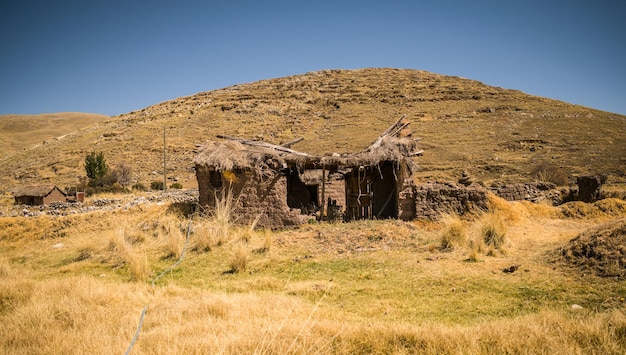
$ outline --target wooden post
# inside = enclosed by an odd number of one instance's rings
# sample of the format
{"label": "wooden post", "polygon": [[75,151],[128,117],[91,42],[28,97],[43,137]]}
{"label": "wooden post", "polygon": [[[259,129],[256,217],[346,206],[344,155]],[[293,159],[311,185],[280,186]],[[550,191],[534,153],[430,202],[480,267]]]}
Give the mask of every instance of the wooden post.
{"label": "wooden post", "polygon": [[325,170],[325,165],[322,165],[322,188],[321,197],[320,216],[320,220],[323,220],[325,211],[325,203],[326,205],[325,196]]}
{"label": "wooden post", "polygon": [[163,140],[164,144],[163,151],[163,177],[164,181],[163,190],[165,193],[167,190],[167,186],[166,167],[166,127],[164,124],[163,135]]}

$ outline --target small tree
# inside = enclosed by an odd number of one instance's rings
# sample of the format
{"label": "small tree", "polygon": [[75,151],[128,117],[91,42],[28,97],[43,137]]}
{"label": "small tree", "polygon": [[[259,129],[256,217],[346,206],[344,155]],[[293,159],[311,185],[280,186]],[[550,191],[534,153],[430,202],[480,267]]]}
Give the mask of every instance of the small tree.
{"label": "small tree", "polygon": [[86,155],[85,162],[85,168],[87,176],[90,180],[94,180],[103,179],[109,171],[109,168],[107,164],[103,153],[101,152],[97,153],[93,151]]}

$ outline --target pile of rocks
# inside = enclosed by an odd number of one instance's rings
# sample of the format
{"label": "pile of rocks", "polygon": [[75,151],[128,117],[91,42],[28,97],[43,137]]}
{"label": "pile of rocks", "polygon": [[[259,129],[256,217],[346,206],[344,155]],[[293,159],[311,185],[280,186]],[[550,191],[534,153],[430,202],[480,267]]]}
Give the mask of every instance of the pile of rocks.
{"label": "pile of rocks", "polygon": [[70,202],[53,202],[48,205],[36,206],[28,206],[26,205],[14,206],[7,214],[12,217],[35,217],[43,215],[49,215],[56,216],[91,212],[96,211],[110,211],[118,209],[126,210],[139,205],[150,204],[163,204],[167,203],[174,204],[183,204],[196,205],[198,198],[198,190],[172,190],[165,193],[161,192],[150,193],[146,196],[138,196],[127,202],[120,198],[97,198],[84,203]]}

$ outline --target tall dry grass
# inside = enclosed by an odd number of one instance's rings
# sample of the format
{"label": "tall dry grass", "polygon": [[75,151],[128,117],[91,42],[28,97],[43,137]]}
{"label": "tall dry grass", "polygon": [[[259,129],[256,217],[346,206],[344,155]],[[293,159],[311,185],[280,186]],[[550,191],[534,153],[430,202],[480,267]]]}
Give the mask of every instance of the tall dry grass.
{"label": "tall dry grass", "polygon": [[335,308],[330,308],[322,295],[316,302],[304,301],[300,298],[280,294],[258,293],[218,293],[168,286],[151,291],[146,286],[133,283],[104,283],[92,277],[72,277],[47,280],[24,279],[22,273],[10,271],[8,275],[0,277],[0,291],[4,304],[11,302],[11,308],[4,307],[0,315],[4,331],[0,333],[0,348],[6,353],[35,353],[56,354],[79,353],[119,354],[125,350],[136,329],[139,315],[144,304],[150,303],[143,326],[132,353],[211,354],[249,353],[264,354],[292,353],[301,354],[407,353],[436,354],[550,353],[559,354],[594,353],[618,354],[626,352],[626,311],[620,308],[600,315],[585,311],[558,312],[546,311],[519,318],[461,326],[428,323],[419,326],[374,319],[356,321]]}
{"label": "tall dry grass", "polygon": [[445,251],[451,251],[461,247],[465,247],[467,243],[467,229],[464,222],[457,214],[447,213],[441,215],[439,222],[442,226],[442,230],[440,234],[440,250]]}
{"label": "tall dry grass", "polygon": [[[483,354],[502,353],[626,353],[626,304],[610,295],[611,306],[598,305],[610,297],[586,298],[585,310],[571,310],[570,302],[603,291],[593,285],[555,271],[528,248],[527,273],[503,275],[499,264],[508,263],[509,257],[491,257],[478,264],[463,263],[456,251],[428,261],[425,244],[438,239],[446,226],[440,222],[427,224],[392,221],[365,221],[353,224],[306,226],[299,230],[275,233],[271,231],[253,232],[246,243],[235,227],[229,228],[224,242],[218,248],[216,239],[206,244],[213,248],[205,253],[192,253],[180,266],[179,272],[167,284],[152,288],[130,266],[133,256],[147,257],[148,280],[153,271],[171,265],[172,260],[162,258],[170,251],[165,231],[182,234],[187,222],[178,217],[172,218],[160,208],[141,211],[39,220],[47,227],[37,228],[38,219],[14,219],[2,222],[0,272],[0,352],[60,354],[75,353],[123,353],[135,333],[143,306],[149,305],[141,332],[131,353],[253,353],[342,354],[365,353]],[[499,214],[493,211],[485,216],[464,220],[466,239],[459,249],[472,248],[472,238],[479,236],[482,217]],[[217,230],[215,220],[194,220],[190,243],[196,243],[202,230]],[[225,274],[238,247],[247,258],[245,272]],[[500,214],[508,238],[515,223],[529,223],[520,211],[518,222]],[[451,312],[452,308],[463,308],[461,323],[440,316]],[[515,310],[501,317],[487,305],[503,303],[502,311]],[[434,300],[422,309],[411,301],[425,296]],[[272,250],[272,255],[248,252],[254,248]],[[49,249],[61,241],[66,248]],[[511,209],[522,209],[525,205],[513,203]],[[528,298],[513,294],[528,291]],[[571,224],[559,219],[555,225]],[[59,232],[47,233],[48,226]],[[6,234],[17,232],[25,238]],[[76,258],[85,250],[85,259]]]}
{"label": "tall dry grass", "polygon": [[111,232],[109,236],[109,250],[112,254],[113,262],[119,266],[126,266],[132,279],[139,281],[143,281],[147,280],[149,273],[148,259],[146,254],[137,250],[126,240],[125,231],[121,229],[116,232]]}

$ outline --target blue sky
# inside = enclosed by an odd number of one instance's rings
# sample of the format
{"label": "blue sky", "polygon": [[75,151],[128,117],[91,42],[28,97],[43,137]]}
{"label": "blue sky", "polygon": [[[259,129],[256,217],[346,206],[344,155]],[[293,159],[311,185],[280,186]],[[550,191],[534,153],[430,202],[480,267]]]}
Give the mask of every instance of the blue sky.
{"label": "blue sky", "polygon": [[0,7],[0,113],[30,114],[71,111],[118,115],[167,100],[237,84],[325,69],[354,69],[370,67],[386,67],[418,69],[446,75],[455,75],[502,87],[626,115],[626,1],[534,1],[448,1],[444,0],[406,1],[245,1],[241,0],[205,1],[89,1],[40,1],[22,0],[3,2]]}

